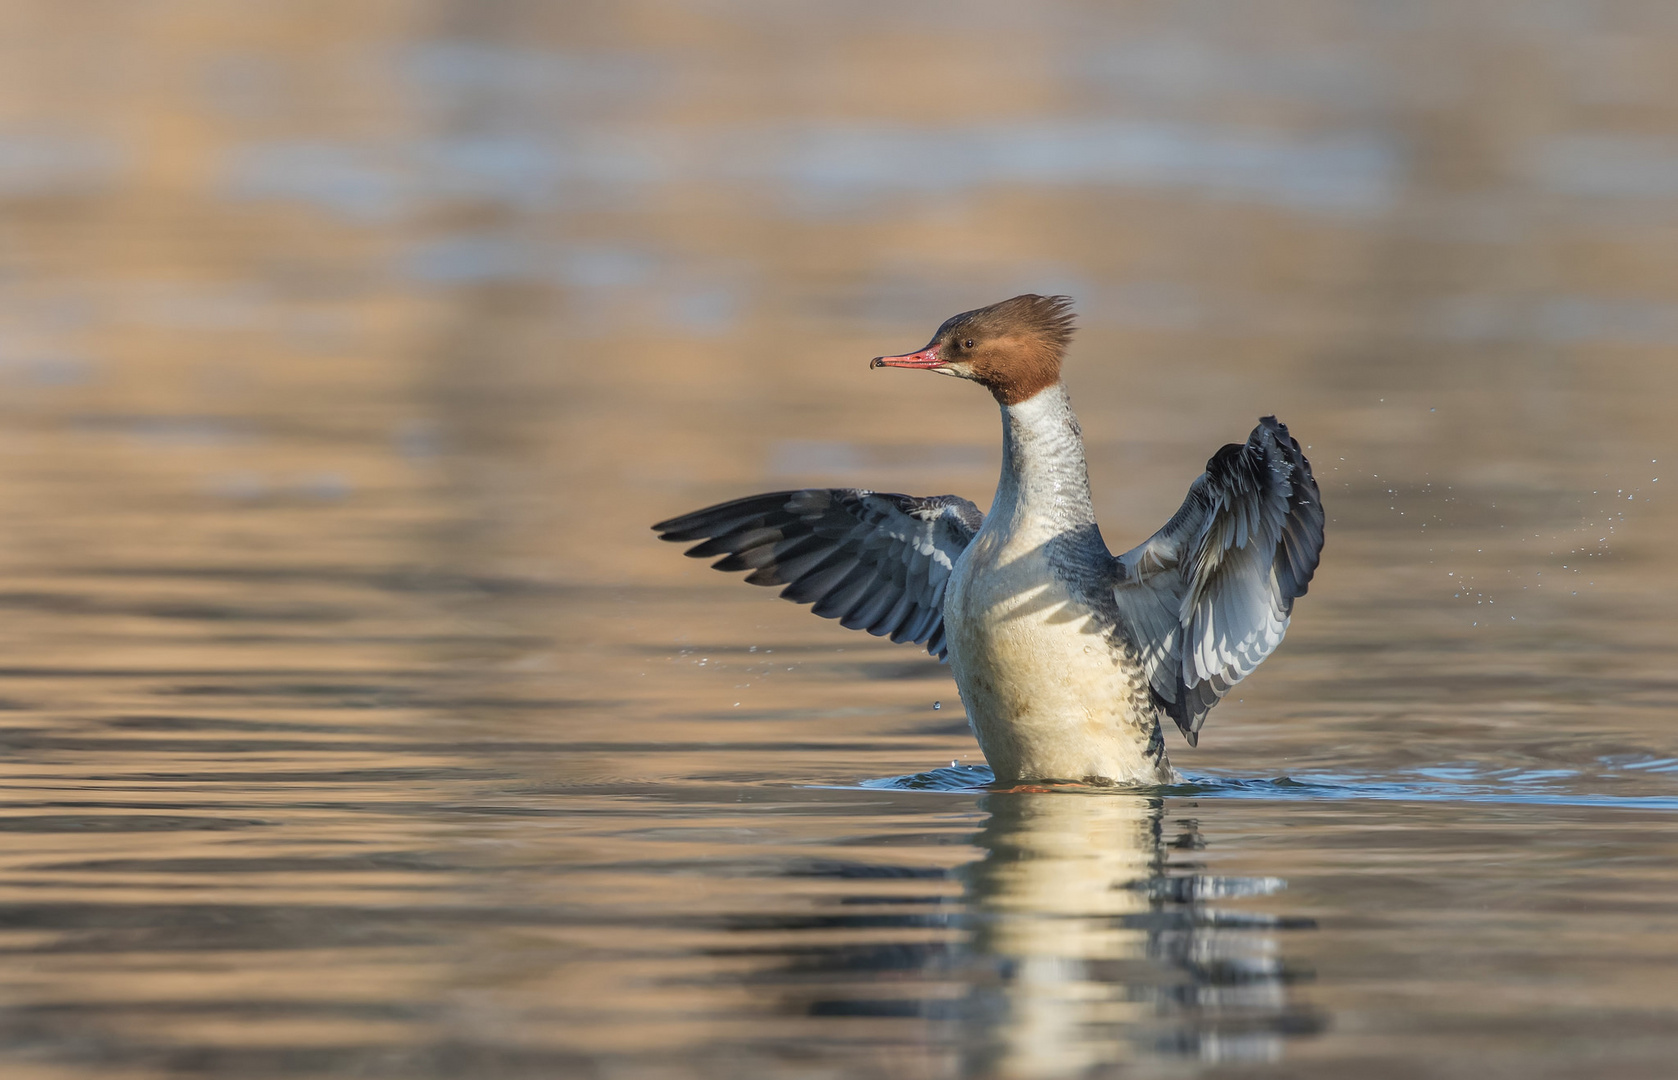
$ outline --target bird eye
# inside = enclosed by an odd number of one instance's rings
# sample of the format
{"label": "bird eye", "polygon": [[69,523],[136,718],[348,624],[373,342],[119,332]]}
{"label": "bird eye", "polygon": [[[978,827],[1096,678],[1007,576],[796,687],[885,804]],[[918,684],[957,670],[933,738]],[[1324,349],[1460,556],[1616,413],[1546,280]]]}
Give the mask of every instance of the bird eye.
{"label": "bird eye", "polygon": [[972,339],[967,339],[963,342],[963,346],[968,349],[972,349],[974,347],[974,343]]}

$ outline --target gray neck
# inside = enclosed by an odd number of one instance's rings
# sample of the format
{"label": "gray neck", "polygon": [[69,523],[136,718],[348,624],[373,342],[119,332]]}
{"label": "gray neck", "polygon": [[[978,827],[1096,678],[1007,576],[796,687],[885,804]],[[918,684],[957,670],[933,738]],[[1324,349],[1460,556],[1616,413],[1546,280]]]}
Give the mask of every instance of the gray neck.
{"label": "gray neck", "polygon": [[987,518],[1014,533],[1044,527],[1055,534],[1093,527],[1094,519],[1083,441],[1064,386],[1056,383],[1022,403],[1002,407],[1004,438],[1002,470],[995,499]]}

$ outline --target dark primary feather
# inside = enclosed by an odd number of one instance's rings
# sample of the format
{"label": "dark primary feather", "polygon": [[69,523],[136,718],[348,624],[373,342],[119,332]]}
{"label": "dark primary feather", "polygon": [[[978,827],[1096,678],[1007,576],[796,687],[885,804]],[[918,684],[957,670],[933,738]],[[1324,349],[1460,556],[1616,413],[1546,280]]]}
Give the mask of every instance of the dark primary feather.
{"label": "dark primary feather", "polygon": [[942,659],[946,652],[942,619],[944,592],[954,562],[980,528],[983,516],[972,502],[950,495],[923,498],[863,490],[817,488],[753,495],[654,524],[662,539],[678,542],[703,540],[685,553],[693,557],[724,556],[712,565],[724,571],[752,571],[745,580],[759,586],[783,585],[783,598],[813,605],[813,613],[897,642],[925,643],[929,652]]}
{"label": "dark primary feather", "polygon": [[1305,594],[1317,566],[1323,543],[1324,514],[1310,465],[1284,425],[1265,416],[1244,445],[1227,444],[1212,457],[1174,517],[1147,541],[1119,557],[1119,579],[1114,591],[1132,644],[1139,652],[1156,706],[1172,717],[1192,746],[1209,710],[1281,642],[1296,598]]}

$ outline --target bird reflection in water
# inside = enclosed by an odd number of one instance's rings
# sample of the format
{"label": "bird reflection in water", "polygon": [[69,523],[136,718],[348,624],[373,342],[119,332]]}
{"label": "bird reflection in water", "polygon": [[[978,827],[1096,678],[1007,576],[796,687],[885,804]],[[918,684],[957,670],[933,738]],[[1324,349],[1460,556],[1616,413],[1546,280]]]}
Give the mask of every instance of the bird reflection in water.
{"label": "bird reflection in water", "polygon": [[[1203,873],[1196,853],[1206,846],[1193,819],[1166,820],[1163,799],[1108,792],[994,792],[978,803],[990,815],[972,841],[983,855],[952,872],[961,885],[960,902],[945,899],[934,912],[894,899],[856,895],[841,898],[846,905],[898,904],[895,912],[819,922],[829,932],[843,922],[878,942],[805,953],[780,972],[785,1006],[812,1016],[919,1017],[937,1026],[927,1034],[959,1060],[961,1075],[1037,1078],[1083,1077],[1141,1059],[1184,1056],[1211,1062],[1279,1060],[1286,1039],[1320,1030],[1321,1016],[1290,998],[1289,986],[1305,974],[1285,964],[1280,943],[1285,933],[1313,929],[1313,922],[1217,906],[1219,901],[1276,892],[1285,884],[1277,878],[1216,877]],[[850,879],[944,876],[942,871],[845,864],[805,872]],[[884,943],[880,931],[945,931],[942,941]],[[875,993],[859,1000],[844,991],[873,974]],[[884,980],[919,999],[878,994]]]}
{"label": "bird reflection in water", "polygon": [[1213,900],[1275,892],[1284,884],[1275,878],[1221,878],[1200,874],[1193,853],[1205,846],[1194,821],[1176,821],[1167,833],[1162,799],[1113,793],[997,793],[980,801],[991,816],[974,840],[985,855],[958,871],[963,881],[973,963],[994,971],[994,979],[973,979],[962,1010],[972,1029],[963,1040],[977,1072],[1024,1077],[1061,1077],[1151,1054],[1186,1054],[1212,1060],[1276,1060],[1285,1036],[1315,1030],[1315,1018],[1290,1004],[1287,983],[1299,975],[1283,966],[1278,943],[1279,931],[1311,926],[1308,921],[1212,908]]}

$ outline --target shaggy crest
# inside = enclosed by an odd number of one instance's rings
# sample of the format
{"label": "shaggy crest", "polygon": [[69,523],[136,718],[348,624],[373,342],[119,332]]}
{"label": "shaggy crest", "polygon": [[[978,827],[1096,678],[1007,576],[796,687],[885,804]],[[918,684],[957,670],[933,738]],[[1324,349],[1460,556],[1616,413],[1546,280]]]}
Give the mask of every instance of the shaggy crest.
{"label": "shaggy crest", "polygon": [[964,333],[994,337],[1017,335],[1033,338],[1062,356],[1076,328],[1072,297],[1023,294],[988,306],[953,316],[940,326],[935,338],[940,339]]}

